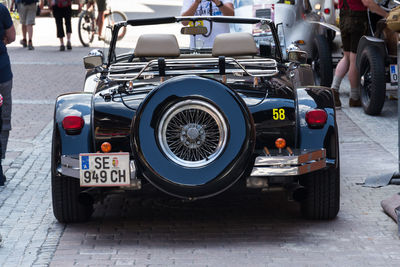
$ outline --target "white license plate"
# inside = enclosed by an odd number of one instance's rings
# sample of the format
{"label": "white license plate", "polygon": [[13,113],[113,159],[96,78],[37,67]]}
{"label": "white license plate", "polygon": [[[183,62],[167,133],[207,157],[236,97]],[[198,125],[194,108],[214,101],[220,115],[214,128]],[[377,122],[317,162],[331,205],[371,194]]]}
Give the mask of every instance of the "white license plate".
{"label": "white license plate", "polygon": [[83,187],[106,186],[129,186],[130,182],[129,153],[90,153],[86,154],[79,154],[80,166],[80,185]]}
{"label": "white license plate", "polygon": [[391,64],[390,67],[390,76],[391,82],[392,84],[396,84],[398,81],[398,72],[397,68],[398,68],[396,64]]}

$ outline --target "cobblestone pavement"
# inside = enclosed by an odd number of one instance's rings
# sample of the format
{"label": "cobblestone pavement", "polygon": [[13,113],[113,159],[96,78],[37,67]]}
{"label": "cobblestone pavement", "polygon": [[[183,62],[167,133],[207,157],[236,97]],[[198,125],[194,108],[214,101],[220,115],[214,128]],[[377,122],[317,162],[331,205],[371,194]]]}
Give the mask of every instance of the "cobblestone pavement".
{"label": "cobblestone pavement", "polygon": [[[110,266],[295,266],[355,266],[400,266],[399,239],[396,234],[397,226],[380,208],[380,201],[400,191],[398,186],[391,186],[375,189],[367,188],[356,185],[370,175],[397,170],[397,101],[387,101],[381,117],[372,117],[364,114],[361,108],[349,108],[345,105],[337,114],[340,132],[341,164],[341,209],[337,219],[326,222],[310,221],[301,219],[298,204],[287,201],[287,196],[279,192],[257,194],[229,192],[212,199],[192,203],[179,201],[155,192],[150,188],[131,195],[114,195],[97,205],[92,219],[89,223],[65,225],[57,223],[52,213],[50,185],[50,152],[53,106],[56,95],[82,88],[83,70],[80,59],[88,52],[87,48],[74,47],[73,51],[65,54],[57,53],[57,43],[46,45],[38,42],[35,52],[29,52],[15,45],[9,49],[15,73],[13,95],[14,99],[13,124],[5,166],[7,179],[6,186],[0,188],[0,233],[3,237],[4,243],[0,250],[0,266]],[[344,87],[341,94],[343,104],[348,102],[348,88]],[[49,23],[44,18],[39,23]]]}

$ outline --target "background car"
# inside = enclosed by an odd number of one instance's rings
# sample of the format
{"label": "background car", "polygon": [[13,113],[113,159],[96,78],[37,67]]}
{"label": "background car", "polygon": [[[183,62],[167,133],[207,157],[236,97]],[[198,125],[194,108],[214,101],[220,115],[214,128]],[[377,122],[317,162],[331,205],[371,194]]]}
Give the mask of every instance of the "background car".
{"label": "background car", "polygon": [[[319,15],[323,16],[325,22],[336,26],[337,24],[338,13],[336,9],[337,3],[336,4],[334,0],[310,0],[311,7],[312,7],[315,12]],[[336,31],[328,28],[327,33],[327,37],[329,42],[333,41],[336,35]]]}
{"label": "background car", "polygon": [[[277,26],[278,31],[281,42],[280,47],[285,58],[287,58],[286,49],[289,45],[294,44],[298,45],[300,49],[307,52],[308,58],[307,62],[311,65],[313,70],[316,84],[330,87],[332,82],[333,76],[332,56],[331,47],[327,37],[328,35],[328,29],[324,21],[323,17],[312,10],[312,6],[308,0],[299,0],[281,1],[271,0],[267,1],[255,0],[239,0],[235,2],[235,16],[242,17],[259,17],[273,20]],[[256,33],[251,26],[239,26],[234,30]],[[261,33],[257,40],[263,42]]]}
{"label": "background car", "polygon": [[[361,83],[360,85],[361,93],[361,100],[363,108],[366,114],[373,115],[380,115],[385,101],[387,90],[391,90],[393,94],[397,89],[398,78],[397,61],[397,54],[398,34],[387,27],[386,22],[377,15],[369,12],[369,28],[368,32],[370,36],[363,36],[360,40],[357,50],[357,67],[359,71]],[[386,6],[381,6],[388,11],[393,7],[395,3],[388,1]]]}
{"label": "background car", "polygon": [[[260,194],[266,190],[285,190],[296,200],[300,202],[303,215],[311,219],[333,219],[339,211],[340,182],[338,135],[333,98],[329,88],[312,85],[313,73],[305,62],[305,52],[294,49],[288,52],[289,61],[284,61],[280,49],[273,50],[279,42],[274,23],[266,19],[225,17],[170,17],[164,18],[130,20],[115,25],[107,58],[96,49],[83,59],[87,72],[84,91],[58,96],[55,106],[52,146],[52,195],[54,216],[61,222],[75,222],[88,220],[93,210],[93,204],[110,194],[125,192],[133,194],[145,187],[154,187],[169,195],[189,201],[212,197],[232,188],[248,189]],[[170,34],[144,34],[140,36],[133,52],[116,54],[118,32],[121,27],[155,25],[158,30],[163,23],[169,28],[185,20],[197,21],[204,20],[221,23],[260,24],[271,43],[269,51],[260,52],[252,35],[248,33],[225,33],[217,36],[212,48],[180,48],[177,36]],[[182,27],[181,33],[191,35],[204,33],[204,26]]]}

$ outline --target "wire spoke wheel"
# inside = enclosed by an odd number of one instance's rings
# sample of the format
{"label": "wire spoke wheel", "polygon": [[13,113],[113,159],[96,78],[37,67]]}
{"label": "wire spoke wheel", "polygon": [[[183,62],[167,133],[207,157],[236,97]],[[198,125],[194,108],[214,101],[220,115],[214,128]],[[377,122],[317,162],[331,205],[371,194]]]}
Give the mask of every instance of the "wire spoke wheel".
{"label": "wire spoke wheel", "polygon": [[[112,35],[111,34],[111,30],[114,25],[119,22],[125,21],[127,20],[127,16],[123,13],[119,11],[111,11],[110,13],[106,14],[105,15],[104,26],[102,30],[102,36],[104,36],[104,42],[108,44],[110,43]],[[126,32],[126,27],[122,27],[119,31],[118,36],[118,40],[120,40],[125,36]]]}
{"label": "wire spoke wheel", "polygon": [[161,120],[158,129],[158,141],[164,154],[172,161],[184,167],[202,167],[212,162],[218,157],[225,147],[227,139],[227,124],[224,117],[217,109],[207,102],[198,100],[188,100],[177,103],[168,109]]}
{"label": "wire spoke wheel", "polygon": [[82,12],[79,18],[78,25],[78,32],[79,38],[83,46],[88,47],[92,41],[93,41],[95,32],[95,21],[93,13],[91,12],[83,11],[85,12]]}
{"label": "wire spoke wheel", "polygon": [[371,74],[369,62],[366,62],[365,70],[361,77],[361,85],[365,91],[365,92],[366,93],[361,96],[365,98],[363,99],[367,102],[370,100],[371,96]]}

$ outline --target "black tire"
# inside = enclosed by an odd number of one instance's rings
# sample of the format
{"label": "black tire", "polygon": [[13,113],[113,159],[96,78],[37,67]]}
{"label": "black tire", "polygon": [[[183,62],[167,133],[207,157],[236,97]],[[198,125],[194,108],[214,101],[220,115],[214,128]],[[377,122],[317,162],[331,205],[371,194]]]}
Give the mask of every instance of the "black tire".
{"label": "black tire", "polygon": [[[105,17],[104,22],[105,24],[102,31],[103,31],[102,35],[104,38],[104,42],[108,44],[110,43],[111,39],[111,32],[108,28],[107,26],[111,26],[118,22],[125,21],[127,21],[127,16],[123,12],[117,11],[112,11],[110,14],[106,14]],[[117,40],[119,40],[123,39],[126,33],[127,29],[127,27],[122,27],[119,31],[118,37]],[[109,31],[108,33],[105,31]]]}
{"label": "black tire", "polygon": [[366,114],[373,115],[379,115],[383,107],[385,99],[386,93],[386,89],[385,68],[384,59],[377,48],[373,46],[366,46],[361,53],[360,60],[360,71],[359,69],[361,84],[360,86],[361,90],[361,99],[362,105]]}
{"label": "black tire", "polygon": [[321,35],[317,35],[315,38],[312,56],[312,66],[314,74],[315,84],[318,85],[330,87],[332,83],[333,77],[333,71],[332,58],[331,49],[328,41],[325,36]]}
{"label": "black tire", "polygon": [[251,156],[254,150],[255,138],[254,124],[246,105],[236,93],[220,82],[210,79],[193,76],[181,76],[170,79],[151,92],[141,104],[136,114],[132,129],[133,143],[138,159],[143,167],[143,174],[148,181],[161,190],[171,195],[189,199],[206,197],[218,194],[230,187],[247,171],[246,167],[251,164]]}
{"label": "black tire", "polygon": [[93,12],[90,12],[84,11],[80,14],[78,22],[78,33],[80,41],[84,47],[87,47],[94,41],[95,27],[96,24]]}
{"label": "black tire", "polygon": [[326,220],[335,218],[339,212],[340,204],[340,182],[339,167],[335,168],[328,168],[318,171],[310,173],[300,179],[300,184],[306,188],[306,197],[301,203],[301,210],[304,217],[308,219],[319,219]]}
{"label": "black tire", "polygon": [[62,175],[56,170],[60,163],[61,153],[61,149],[60,138],[56,129],[53,132],[52,147],[51,170],[52,199],[54,217],[60,222],[63,223],[72,223],[88,221],[93,211],[93,205],[82,205],[78,200],[78,196],[81,191],[78,179]]}

